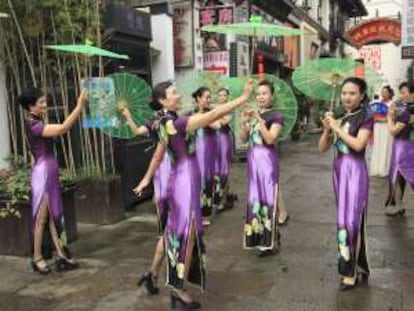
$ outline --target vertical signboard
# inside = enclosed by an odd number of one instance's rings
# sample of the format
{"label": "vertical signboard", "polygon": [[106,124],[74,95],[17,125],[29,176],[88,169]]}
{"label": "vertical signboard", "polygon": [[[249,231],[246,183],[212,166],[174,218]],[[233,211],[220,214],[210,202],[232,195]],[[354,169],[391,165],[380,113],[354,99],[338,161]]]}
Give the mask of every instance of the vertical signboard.
{"label": "vertical signboard", "polygon": [[194,57],[193,34],[193,10],[192,1],[187,2],[181,2],[173,4],[173,24],[174,46],[174,59],[176,68],[191,67],[194,65]]}
{"label": "vertical signboard", "polygon": [[380,46],[364,46],[358,51],[358,55],[360,59],[364,59],[365,63],[366,64],[375,71],[377,72],[381,71],[381,61],[382,63],[381,54],[381,50]]}

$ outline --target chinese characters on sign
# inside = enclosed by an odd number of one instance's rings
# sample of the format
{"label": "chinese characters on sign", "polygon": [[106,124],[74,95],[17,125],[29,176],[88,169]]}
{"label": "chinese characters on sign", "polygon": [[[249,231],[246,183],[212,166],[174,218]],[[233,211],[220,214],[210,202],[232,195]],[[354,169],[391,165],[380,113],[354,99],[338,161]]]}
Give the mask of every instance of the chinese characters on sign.
{"label": "chinese characters on sign", "polygon": [[[210,25],[223,24],[229,24],[233,23],[233,6],[212,6],[208,7],[200,8],[200,28],[204,26]],[[222,34],[210,33],[202,32],[203,44],[203,51],[223,51],[227,50],[226,41],[226,35]]]}
{"label": "chinese characters on sign", "polygon": [[402,32],[402,45],[403,43],[402,52],[402,59],[414,59],[414,0],[405,0],[403,1]]}
{"label": "chinese characters on sign", "polygon": [[175,67],[189,67],[193,66],[194,62],[193,37],[193,25],[192,2],[182,2],[173,5],[174,10],[173,21],[174,49],[174,55]]}
{"label": "chinese characters on sign", "polygon": [[204,53],[204,71],[219,73],[227,76],[229,73],[229,52],[227,51],[221,51],[219,52],[210,52]]}
{"label": "chinese characters on sign", "polygon": [[375,71],[377,72],[381,70],[381,48],[378,46],[364,46],[359,50],[359,54],[358,58],[364,59],[364,63],[366,64]]}
{"label": "chinese characters on sign", "polygon": [[364,45],[375,43],[391,42],[397,45],[401,44],[401,24],[398,20],[394,20],[385,18],[381,18],[375,19],[362,23],[352,28],[345,34],[345,38],[350,42],[350,44],[358,48],[360,48]]}

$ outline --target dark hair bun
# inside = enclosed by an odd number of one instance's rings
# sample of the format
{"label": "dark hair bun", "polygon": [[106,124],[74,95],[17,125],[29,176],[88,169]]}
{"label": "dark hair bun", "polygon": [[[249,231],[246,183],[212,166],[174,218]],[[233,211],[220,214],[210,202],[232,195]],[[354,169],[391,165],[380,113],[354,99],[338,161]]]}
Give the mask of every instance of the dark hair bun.
{"label": "dark hair bun", "polygon": [[149,104],[150,108],[156,111],[158,111],[162,109],[163,107],[161,103],[160,104],[159,100],[154,99],[149,102]]}
{"label": "dark hair bun", "polygon": [[21,95],[19,96],[18,101],[23,108],[28,111],[30,106],[34,106],[38,100],[40,98],[45,95],[44,94],[40,89],[36,88],[31,88],[23,91]]}
{"label": "dark hair bun", "polygon": [[192,93],[192,96],[195,101],[197,101],[198,98],[202,97],[204,93],[208,91],[210,92],[210,89],[206,87],[199,87],[196,91]]}

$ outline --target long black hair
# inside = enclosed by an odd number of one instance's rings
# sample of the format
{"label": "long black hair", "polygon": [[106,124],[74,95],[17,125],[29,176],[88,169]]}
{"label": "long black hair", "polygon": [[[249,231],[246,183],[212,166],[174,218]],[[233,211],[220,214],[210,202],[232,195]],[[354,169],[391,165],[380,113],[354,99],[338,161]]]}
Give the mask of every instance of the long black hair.
{"label": "long black hair", "polygon": [[39,99],[40,98],[45,95],[43,91],[37,88],[30,88],[25,90],[24,90],[18,99],[19,104],[27,111],[29,111],[31,106],[34,106]]}
{"label": "long black hair", "polygon": [[173,85],[173,81],[166,81],[159,83],[153,88],[152,97],[151,101],[150,101],[149,105],[153,110],[158,111],[162,109],[163,107],[160,101],[161,99],[165,99],[166,97],[166,90]]}

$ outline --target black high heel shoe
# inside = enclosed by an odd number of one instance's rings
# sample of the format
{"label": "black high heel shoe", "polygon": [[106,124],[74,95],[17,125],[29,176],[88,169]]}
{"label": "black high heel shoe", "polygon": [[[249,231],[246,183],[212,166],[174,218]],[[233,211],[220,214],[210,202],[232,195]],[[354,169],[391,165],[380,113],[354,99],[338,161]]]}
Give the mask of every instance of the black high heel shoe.
{"label": "black high heel shoe", "polygon": [[339,290],[344,291],[350,290],[355,288],[358,284],[359,283],[359,279],[360,278],[356,277],[354,284],[347,284],[342,282],[344,281],[341,281],[339,286]]}
{"label": "black high heel shoe", "polygon": [[196,301],[187,302],[182,299],[178,294],[171,294],[171,309],[176,309],[177,307],[177,303],[178,301],[181,305],[182,309],[187,310],[196,310],[201,308],[201,303],[200,303]]}
{"label": "black high heel shoe", "polygon": [[37,272],[42,275],[46,275],[52,272],[52,271],[48,265],[47,265],[44,267],[40,267],[36,264],[39,262],[43,260],[43,259],[35,261],[32,261],[32,266],[33,272]]}
{"label": "black high heel shoe", "polygon": [[56,271],[61,272],[65,271],[69,271],[74,270],[79,268],[79,264],[74,262],[72,262],[65,258],[57,258],[55,261],[55,265]]}
{"label": "black high heel shoe", "polygon": [[150,272],[146,272],[148,273],[145,273],[140,277],[138,281],[137,286],[140,286],[145,285],[145,287],[147,291],[150,295],[155,295],[159,294],[159,288],[154,285],[153,278],[153,274]]}

